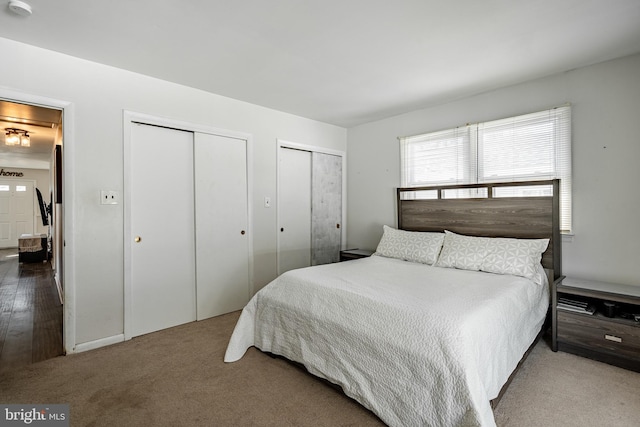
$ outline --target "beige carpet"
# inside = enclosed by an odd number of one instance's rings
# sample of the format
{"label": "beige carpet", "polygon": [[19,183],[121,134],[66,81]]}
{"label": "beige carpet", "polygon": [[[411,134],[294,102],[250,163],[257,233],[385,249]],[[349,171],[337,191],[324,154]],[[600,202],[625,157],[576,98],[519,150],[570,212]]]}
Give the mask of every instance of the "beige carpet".
{"label": "beige carpet", "polygon": [[503,427],[547,426],[578,427],[623,427],[640,426],[640,373],[630,371],[563,352],[552,352],[548,343],[541,340],[536,346],[516,376],[494,412],[497,425]]}
{"label": "beige carpet", "polygon": [[[252,348],[238,363],[224,364],[222,360],[228,339],[239,313],[227,315],[139,337],[127,342],[100,349],[41,362],[0,377],[0,403],[70,403],[71,426],[377,426],[384,425],[374,415],[332,387],[280,359],[274,359]],[[546,343],[540,342],[534,350],[495,411],[498,426],[636,426],[640,418],[640,374],[627,371],[567,354],[550,352]]]}

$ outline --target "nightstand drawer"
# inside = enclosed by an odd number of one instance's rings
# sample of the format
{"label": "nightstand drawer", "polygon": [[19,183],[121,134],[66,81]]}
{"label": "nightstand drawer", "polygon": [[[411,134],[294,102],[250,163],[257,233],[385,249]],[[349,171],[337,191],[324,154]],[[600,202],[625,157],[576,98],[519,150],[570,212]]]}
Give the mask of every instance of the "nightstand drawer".
{"label": "nightstand drawer", "polygon": [[616,354],[624,357],[636,359],[640,358],[640,327],[611,321],[595,316],[578,315],[558,310],[557,317],[557,337],[559,341],[575,344],[586,348],[603,350],[611,354]]}

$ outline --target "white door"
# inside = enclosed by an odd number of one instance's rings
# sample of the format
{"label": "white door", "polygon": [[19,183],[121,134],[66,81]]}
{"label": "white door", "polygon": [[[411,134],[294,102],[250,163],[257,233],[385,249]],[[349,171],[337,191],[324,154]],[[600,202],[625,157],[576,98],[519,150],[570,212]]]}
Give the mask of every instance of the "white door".
{"label": "white door", "polygon": [[33,234],[34,230],[34,183],[30,181],[24,181],[15,183],[15,191],[13,199],[14,212],[14,216],[16,227],[16,240],[23,234]]}
{"label": "white door", "polygon": [[311,152],[295,149],[280,147],[279,152],[278,179],[278,220],[279,224],[278,257],[278,274],[297,268],[311,266]]}
{"label": "white door", "polygon": [[247,153],[246,140],[207,134],[195,133],[195,172],[196,217],[197,303],[197,319],[200,320],[241,309],[249,301],[249,253],[247,179]]}
{"label": "white door", "polygon": [[18,247],[18,238],[23,234],[33,234],[34,228],[34,181],[6,180],[0,181],[0,248]]}
{"label": "white door", "polygon": [[194,200],[193,133],[165,128],[133,123],[131,129],[130,156],[130,234],[130,240],[125,244],[130,245],[132,337],[196,320]]}

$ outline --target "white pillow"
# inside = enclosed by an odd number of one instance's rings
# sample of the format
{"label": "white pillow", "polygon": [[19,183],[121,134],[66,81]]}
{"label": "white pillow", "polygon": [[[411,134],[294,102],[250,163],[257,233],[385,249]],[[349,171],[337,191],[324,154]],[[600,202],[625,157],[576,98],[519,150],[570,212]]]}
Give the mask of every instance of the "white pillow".
{"label": "white pillow", "polygon": [[431,265],[435,263],[438,258],[444,239],[444,233],[426,232],[418,232],[399,230],[383,225],[383,235],[376,250],[375,255],[422,263]]}
{"label": "white pillow", "polygon": [[503,238],[492,238],[487,253],[480,266],[480,270],[493,273],[515,275],[533,279],[537,274],[542,256],[549,244],[549,239],[525,239]]}
{"label": "white pillow", "polygon": [[469,270],[521,276],[531,279],[536,277],[542,256],[548,245],[550,239],[527,239],[505,238],[493,238],[461,235],[446,230],[443,246],[439,257],[436,266]]}
{"label": "white pillow", "polygon": [[439,267],[454,268],[477,271],[479,271],[483,260],[487,253],[487,249],[491,238],[461,235],[445,230],[445,236],[443,246],[439,257],[435,265]]}

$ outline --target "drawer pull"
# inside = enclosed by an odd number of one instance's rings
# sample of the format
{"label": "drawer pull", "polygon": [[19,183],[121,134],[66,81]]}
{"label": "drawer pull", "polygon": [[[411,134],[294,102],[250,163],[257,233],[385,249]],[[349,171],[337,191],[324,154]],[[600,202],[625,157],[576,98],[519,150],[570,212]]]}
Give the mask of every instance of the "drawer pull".
{"label": "drawer pull", "polygon": [[622,342],[622,338],[610,335],[605,334],[604,337],[607,340],[615,342],[620,343]]}

